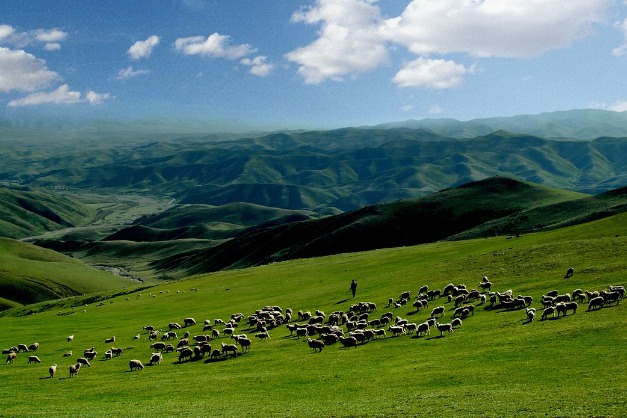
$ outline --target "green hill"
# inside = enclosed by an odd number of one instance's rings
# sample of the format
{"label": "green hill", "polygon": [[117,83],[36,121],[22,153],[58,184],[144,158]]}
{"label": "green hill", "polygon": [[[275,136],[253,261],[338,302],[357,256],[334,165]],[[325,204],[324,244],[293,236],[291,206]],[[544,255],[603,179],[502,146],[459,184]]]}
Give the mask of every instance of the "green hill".
{"label": "green hill", "polygon": [[36,246],[5,238],[0,238],[0,310],[54,299],[132,286],[137,283],[111,274],[89,267],[79,260],[45,249]]}
{"label": "green hill", "polygon": [[[8,310],[0,318],[0,347],[38,341],[41,364],[28,364],[27,354],[19,353],[14,363],[0,365],[4,391],[0,405],[5,416],[67,416],[69,407],[83,415],[96,416],[214,415],[227,416],[447,416],[464,417],[489,416],[621,416],[626,406],[627,379],[621,368],[627,336],[622,330],[627,326],[625,301],[590,310],[585,302],[579,303],[577,312],[541,320],[541,296],[551,290],[572,294],[576,288],[598,292],[616,284],[626,285],[627,214],[622,214],[581,225],[509,239],[502,237],[430,244],[289,261],[253,268],[202,275],[112,298],[97,306],[79,297]],[[268,305],[294,309],[293,322],[305,323],[297,317],[297,311],[325,311],[327,319],[333,311],[347,312],[353,302],[375,302],[377,309],[369,313],[369,320],[379,318],[386,312],[412,323],[422,324],[436,305],[446,307],[441,323],[450,323],[455,304],[442,297],[429,302],[429,308],[418,311],[410,305],[386,306],[389,298],[397,299],[403,291],[411,291],[411,302],[421,286],[442,290],[448,283],[465,283],[473,289],[485,274],[493,283],[493,291],[532,296],[531,306],[538,309],[536,320],[528,323],[524,309],[510,309],[468,300],[475,308],[450,335],[432,329],[430,335],[417,336],[413,333],[394,336],[387,326],[385,335],[347,349],[336,343],[314,353],[304,338],[293,337],[285,326],[268,327],[269,339],[256,338],[257,329],[246,322],[249,315]],[[150,325],[166,331],[168,324],[192,316],[198,323],[182,329],[171,343],[176,345],[185,330],[192,336],[203,334],[203,319],[227,319],[238,312],[244,316],[236,331],[252,339],[250,351],[233,357],[219,356],[179,361],[177,353],[164,353],[162,364],[148,365],[153,348],[143,327]],[[68,378],[68,368],[89,347],[95,347],[98,356],[74,378]],[[224,334],[224,325],[215,325],[222,337],[210,341],[214,349],[235,341]],[[112,346],[124,348],[121,356],[107,360],[103,353]],[[140,359],[147,367],[138,371],[128,371],[130,359]],[[352,300],[348,287],[351,278],[358,280],[357,297]],[[57,376],[48,379],[48,366],[58,364]],[[565,280],[563,272],[574,266],[574,276]],[[69,349],[74,351],[73,357],[62,357]],[[104,342],[115,335],[114,344]]]}
{"label": "green hill", "polygon": [[0,186],[0,236],[17,239],[65,228],[86,224],[94,217],[95,211],[86,205],[57,193],[49,192],[44,190],[13,186],[9,187]]}

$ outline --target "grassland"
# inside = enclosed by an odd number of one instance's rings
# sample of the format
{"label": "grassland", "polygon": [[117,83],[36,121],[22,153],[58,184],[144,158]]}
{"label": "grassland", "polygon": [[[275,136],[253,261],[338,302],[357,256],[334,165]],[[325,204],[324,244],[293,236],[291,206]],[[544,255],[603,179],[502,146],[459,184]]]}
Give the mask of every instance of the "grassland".
{"label": "grassland", "polygon": [[[499,292],[512,288],[515,294],[533,295],[535,308],[541,295],[554,288],[565,294],[577,288],[600,290],[611,284],[626,284],[627,215],[619,215],[582,225],[508,239],[503,237],[441,243],[289,261],[253,268],[197,276],[128,294],[114,296],[97,304],[79,297],[8,310],[0,318],[0,348],[39,341],[42,364],[27,364],[27,356],[20,353],[14,364],[0,365],[0,379],[3,383],[0,411],[6,416],[156,416],[175,415],[200,416],[539,416],[622,416],[627,406],[627,376],[623,370],[627,354],[626,311],[624,302],[589,313],[583,303],[575,315],[526,323],[524,311],[507,311],[482,305],[451,335],[385,337],[348,350],[334,344],[314,354],[304,341],[291,337],[285,327],[270,329],[271,340],[253,342],[250,352],[232,358],[215,361],[204,359],[179,363],[174,354],[165,354],[165,362],[133,373],[128,370],[128,361],[135,357],[147,364],[151,350],[143,326],[151,324],[161,329],[190,315],[200,323],[188,329],[193,335],[202,333],[202,319],[227,318],[236,311],[247,315],[268,304],[296,310],[346,310],[353,301],[347,287],[354,277],[359,283],[356,300],[377,302],[376,317],[388,310],[415,323],[428,318],[430,309],[415,313],[411,307],[385,308],[387,299],[410,289],[415,295],[422,284],[438,289],[451,282],[476,286],[483,275],[488,275]],[[99,353],[90,368],[82,368],[77,378],[68,379],[68,367],[84,349],[94,346]],[[116,335],[115,346],[125,348],[122,357],[104,361],[105,339]],[[442,299],[430,305],[445,304],[448,312],[442,322],[450,320],[452,304]],[[59,363],[58,376],[48,379],[48,365]],[[243,323],[238,330],[253,338],[254,332]],[[573,277],[565,280],[564,273],[571,265],[576,269]],[[61,357],[67,350],[74,350],[73,359]],[[214,349],[229,339],[213,340]],[[65,337],[74,333],[75,341],[68,343]]]}

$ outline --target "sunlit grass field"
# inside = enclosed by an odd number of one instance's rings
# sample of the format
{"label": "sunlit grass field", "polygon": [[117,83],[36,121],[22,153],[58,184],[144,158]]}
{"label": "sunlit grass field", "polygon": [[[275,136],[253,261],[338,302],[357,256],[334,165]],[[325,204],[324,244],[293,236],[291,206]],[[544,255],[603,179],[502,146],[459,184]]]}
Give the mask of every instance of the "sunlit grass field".
{"label": "sunlit grass field", "polygon": [[[3,394],[0,398],[0,416],[340,416],[573,416],[623,416],[627,407],[627,374],[624,369],[627,342],[625,301],[589,312],[583,302],[575,314],[527,323],[524,310],[503,310],[482,304],[452,334],[441,337],[437,329],[422,338],[414,335],[387,336],[347,350],[337,343],[315,354],[303,338],[297,339],[283,326],[269,330],[270,340],[259,341],[243,320],[237,331],[253,339],[250,351],[234,357],[211,360],[207,357],[180,363],[176,354],[166,353],[161,365],[148,366],[151,350],[145,325],[167,330],[168,323],[194,317],[198,324],[178,331],[201,335],[203,319],[229,319],[232,314],[242,312],[245,317],[268,304],[305,311],[347,311],[351,303],[370,300],[379,306],[370,318],[379,318],[385,311],[418,324],[428,318],[433,307],[444,304],[447,312],[440,322],[450,322],[454,306],[444,298],[430,302],[430,308],[416,312],[410,303],[399,308],[386,307],[388,300],[409,289],[414,297],[422,284],[438,290],[450,282],[476,288],[484,274],[490,278],[496,291],[533,296],[532,306],[541,310],[540,297],[548,291],[603,290],[609,285],[627,285],[627,216],[620,215],[580,226],[513,238],[504,237],[423,245],[292,261],[248,269],[202,275],[87,304],[79,297],[9,310],[0,317],[0,348],[39,342],[37,354],[43,363],[28,364],[28,353],[19,353],[14,363],[0,365]],[[99,356],[70,379],[68,369],[86,349],[95,346]],[[112,346],[124,348],[123,355],[105,361],[104,352]],[[142,370],[130,372],[129,359],[139,359],[147,366]],[[357,297],[353,300],[348,288],[352,278],[358,280]],[[231,341],[228,337],[212,340],[213,349]],[[58,363],[57,376],[48,378],[48,366]],[[567,267],[575,267],[573,278],[564,278]],[[117,339],[112,345],[103,342],[114,335]],[[72,349],[71,359],[62,355]]]}

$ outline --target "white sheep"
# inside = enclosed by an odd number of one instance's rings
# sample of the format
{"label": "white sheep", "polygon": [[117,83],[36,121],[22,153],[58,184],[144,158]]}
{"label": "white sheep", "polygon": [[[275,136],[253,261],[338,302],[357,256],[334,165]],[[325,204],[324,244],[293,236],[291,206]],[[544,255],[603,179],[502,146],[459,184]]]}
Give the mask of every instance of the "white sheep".
{"label": "white sheep", "polygon": [[82,357],[77,359],[77,363],[82,365],[86,365],[86,366],[90,367],[90,363],[87,358]]}
{"label": "white sheep", "polygon": [[161,353],[159,352],[155,353],[153,353],[151,354],[150,363],[152,365],[157,364],[161,364],[163,357]]}
{"label": "white sheep", "polygon": [[107,344],[109,344],[115,342],[116,338],[115,336],[110,337],[112,338],[105,339],[104,343]]}
{"label": "white sheep", "polygon": [[112,359],[113,355],[112,351],[111,350],[107,350],[106,352],[105,350],[105,359]]}
{"label": "white sheep", "polygon": [[445,308],[444,306],[439,306],[435,308],[434,308],[431,313],[431,318],[433,318],[437,315],[444,316]]}
{"label": "white sheep", "polygon": [[139,370],[144,368],[144,366],[140,360],[134,359],[129,361],[129,366],[131,371],[135,370],[135,369]]}
{"label": "white sheep", "polygon": [[459,318],[454,318],[451,322],[452,327],[454,328],[461,327],[462,325],[462,320]]}
{"label": "white sheep", "polygon": [[56,374],[57,364],[55,363],[49,367],[49,370],[50,378],[54,378],[55,372]]}
{"label": "white sheep", "polygon": [[549,306],[543,310],[542,316],[542,320],[545,320],[548,316],[549,315],[553,315],[551,316],[555,317],[555,307],[551,306]]}
{"label": "white sheep", "polygon": [[229,344],[221,343],[222,349],[222,354],[226,354],[230,352],[231,352],[233,357],[235,357],[237,354],[237,346],[234,344]]}
{"label": "white sheep", "polygon": [[75,365],[71,365],[69,368],[69,376],[70,378],[78,375],[81,365],[82,364],[78,363]]}
{"label": "white sheep", "polygon": [[71,357],[73,354],[71,350],[63,354],[63,357]]}
{"label": "white sheep", "polygon": [[442,333],[441,334],[440,336],[443,336],[443,334],[445,331],[449,334],[451,334],[453,332],[453,328],[452,323],[440,324],[439,322],[437,325],[438,330]]}
{"label": "white sheep", "polygon": [[13,351],[9,353],[7,357],[6,364],[11,363],[13,363],[17,356],[16,352],[13,352]]}
{"label": "white sheep", "polygon": [[73,341],[74,337],[74,335],[69,335],[67,338],[67,342],[69,342]]}
{"label": "white sheep", "polygon": [[536,313],[536,309],[534,308],[526,308],[526,314],[528,321],[528,322],[532,322],[535,318]]}
{"label": "white sheep", "polygon": [[317,340],[313,340],[310,338],[308,338],[308,343],[309,347],[313,349],[314,352],[318,351],[321,352],[325,345],[323,341]]}
{"label": "white sheep", "polygon": [[34,362],[35,363],[41,363],[41,361],[38,356],[32,355],[33,356],[29,356],[28,362],[29,364]]}
{"label": "white sheep", "polygon": [[425,322],[418,325],[416,333],[418,335],[426,335],[430,334],[430,328],[429,323]]}

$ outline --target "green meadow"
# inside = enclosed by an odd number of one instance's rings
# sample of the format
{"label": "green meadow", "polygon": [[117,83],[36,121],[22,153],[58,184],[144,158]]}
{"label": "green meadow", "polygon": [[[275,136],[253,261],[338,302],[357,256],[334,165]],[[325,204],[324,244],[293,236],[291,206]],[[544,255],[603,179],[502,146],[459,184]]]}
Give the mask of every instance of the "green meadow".
{"label": "green meadow", "polygon": [[[627,405],[627,373],[623,370],[627,355],[626,309],[624,301],[591,311],[581,302],[576,314],[541,320],[541,296],[553,289],[570,294],[574,289],[599,290],[627,283],[627,216],[623,214],[593,222],[547,232],[453,242],[446,242],[282,262],[258,267],[207,274],[142,289],[127,288],[95,295],[73,297],[10,309],[0,313],[0,348],[38,342],[41,364],[28,364],[28,353],[19,353],[14,363],[0,362],[0,379],[3,383],[0,416],[292,416],[305,417],[336,416],[551,417],[624,416]],[[475,302],[475,311],[452,334],[441,336],[434,328],[428,336],[403,335],[382,337],[349,349],[335,343],[314,354],[304,338],[297,339],[284,325],[269,330],[270,339],[260,341],[243,319],[236,332],[246,333],[253,342],[250,351],[232,358],[202,359],[179,362],[176,353],[165,353],[162,364],[149,366],[151,350],[145,325],[167,330],[169,322],[183,323],[184,317],[194,317],[198,324],[178,331],[179,337],[187,330],[193,335],[202,334],[203,320],[228,319],[235,313],[247,315],[269,304],[293,309],[296,323],[296,311],[347,311],[352,302],[367,301],[378,304],[370,318],[378,318],[386,312],[418,324],[428,319],[434,306],[445,305],[446,313],[440,322],[450,322],[454,303],[444,298],[430,302],[429,308],[417,312],[410,305],[386,307],[388,300],[409,289],[414,297],[422,284],[438,290],[450,282],[475,288],[486,274],[498,292],[512,289],[514,295],[531,295],[538,314],[535,321],[527,322],[524,310],[506,310]],[[69,378],[68,367],[92,345],[99,354],[89,367],[81,368],[77,377]],[[104,352],[112,346],[124,348],[123,355],[106,361]],[[140,358],[146,368],[130,372],[128,361]],[[358,281],[357,297],[353,300],[348,289],[351,278]],[[212,340],[213,349],[233,341],[224,337]],[[57,376],[49,379],[48,366],[58,364]],[[575,274],[566,280],[564,272],[574,266]],[[114,335],[117,339],[112,345],[103,342]],[[73,357],[62,357],[71,349]]]}

